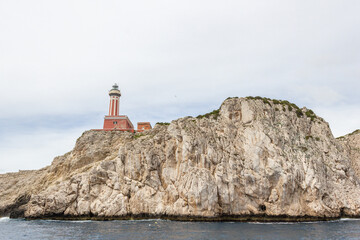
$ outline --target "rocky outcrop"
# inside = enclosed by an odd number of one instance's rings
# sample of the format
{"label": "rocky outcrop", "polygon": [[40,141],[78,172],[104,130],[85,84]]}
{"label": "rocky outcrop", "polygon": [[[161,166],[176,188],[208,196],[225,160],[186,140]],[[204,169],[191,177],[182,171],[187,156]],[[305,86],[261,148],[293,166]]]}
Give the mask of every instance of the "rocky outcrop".
{"label": "rocky outcrop", "polygon": [[[56,217],[65,218],[87,218],[108,219],[152,216],[181,219],[284,220],[331,218],[360,215],[360,184],[358,170],[353,167],[359,156],[348,150],[349,144],[335,140],[327,123],[306,108],[299,109],[293,104],[283,101],[255,98],[232,98],[226,100],[219,110],[196,118],[188,117],[172,121],[169,125],[157,125],[151,130],[136,134],[114,131],[87,131],[78,140],[74,149],[63,156],[55,158],[51,166],[36,172],[37,176],[31,187],[25,186],[16,194],[14,188],[0,197],[0,209],[5,209],[22,196],[24,200],[10,211],[16,212],[15,216],[23,215],[28,218]],[[357,149],[359,142],[352,141],[351,149]],[[6,181],[7,177],[1,175],[0,182]]]}
{"label": "rocky outcrop", "polygon": [[14,173],[0,174],[0,216],[8,216],[12,213],[12,216],[24,216],[25,206],[24,206],[29,200],[29,193],[34,190],[35,186],[39,186],[39,177],[43,176],[47,172],[45,168],[40,170],[34,171],[19,171],[18,173]]}
{"label": "rocky outcrop", "polygon": [[350,158],[351,162],[351,166],[352,168],[355,172],[358,178],[360,178],[360,130],[357,130],[352,133],[338,138],[337,138],[344,148],[345,154],[348,154]]}

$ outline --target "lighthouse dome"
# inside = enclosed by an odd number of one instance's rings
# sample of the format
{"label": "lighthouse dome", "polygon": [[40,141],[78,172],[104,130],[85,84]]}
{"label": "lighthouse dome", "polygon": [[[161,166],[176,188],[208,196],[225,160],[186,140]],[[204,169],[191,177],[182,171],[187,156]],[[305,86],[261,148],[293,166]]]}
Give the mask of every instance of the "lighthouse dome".
{"label": "lighthouse dome", "polygon": [[109,95],[112,96],[112,95],[121,96],[121,93],[119,89],[118,90],[118,85],[116,83],[111,87],[113,88],[109,91]]}

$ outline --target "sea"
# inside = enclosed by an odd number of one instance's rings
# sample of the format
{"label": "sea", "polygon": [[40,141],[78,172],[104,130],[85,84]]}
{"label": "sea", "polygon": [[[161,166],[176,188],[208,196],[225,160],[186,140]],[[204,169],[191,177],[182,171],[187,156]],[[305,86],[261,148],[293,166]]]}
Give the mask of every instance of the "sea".
{"label": "sea", "polygon": [[306,239],[360,239],[360,219],[342,219],[334,221],[324,222],[280,223],[253,223],[231,222],[184,222],[155,219],[149,220],[99,221],[69,221],[47,220],[24,220],[18,219],[0,218],[0,239],[13,240],[19,240],[23,239],[30,240],[34,239],[38,240],[43,239],[60,239],[64,240],[71,239],[99,239],[103,240],[122,239],[140,240],[157,239],[174,239],[178,240],[186,239],[190,240],[221,239],[227,240],[232,239]]}

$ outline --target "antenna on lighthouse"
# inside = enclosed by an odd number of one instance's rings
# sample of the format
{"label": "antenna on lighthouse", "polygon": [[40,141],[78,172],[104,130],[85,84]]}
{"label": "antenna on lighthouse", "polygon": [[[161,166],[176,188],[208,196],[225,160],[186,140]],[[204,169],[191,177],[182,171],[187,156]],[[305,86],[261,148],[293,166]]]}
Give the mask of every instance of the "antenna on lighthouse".
{"label": "antenna on lighthouse", "polygon": [[113,88],[114,89],[118,89],[118,85],[116,83],[112,86]]}

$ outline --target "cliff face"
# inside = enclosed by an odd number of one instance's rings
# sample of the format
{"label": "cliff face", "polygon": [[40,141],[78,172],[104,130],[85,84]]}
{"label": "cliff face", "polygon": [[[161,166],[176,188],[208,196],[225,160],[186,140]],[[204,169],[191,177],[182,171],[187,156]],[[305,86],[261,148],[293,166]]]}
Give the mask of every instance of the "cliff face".
{"label": "cliff face", "polygon": [[[321,217],[360,216],[360,181],[352,166],[360,157],[349,150],[349,143],[340,142],[334,139],[327,123],[307,109],[296,109],[293,105],[277,101],[257,99],[233,98],[225,101],[219,110],[207,115],[196,118],[188,117],[172,121],[170,125],[156,125],[154,129],[134,135],[130,133],[118,132],[87,131],[78,140],[74,149],[63,156],[55,158],[51,166],[38,172],[36,180],[31,180],[33,187],[24,187],[19,195],[27,199],[14,207],[15,216],[36,217],[49,217],[53,216],[70,217],[77,216],[107,218],[141,215],[174,216],[187,218],[198,217],[249,216],[284,216],[297,217],[308,216]],[[11,190],[0,197],[0,209],[8,209],[9,201],[20,197]],[[359,148],[359,141],[348,140],[354,145],[351,149]],[[6,178],[0,176],[0,183]],[[3,199],[8,199],[5,205]]]}
{"label": "cliff face", "polygon": [[353,168],[358,178],[360,178],[360,130],[357,130],[352,133],[338,138],[339,142],[341,143],[344,148],[345,154],[348,154],[350,158],[352,170]]}
{"label": "cliff face", "polygon": [[15,173],[0,174],[0,216],[6,216],[11,215],[15,217],[18,216],[22,216],[26,206],[25,204],[29,201],[30,197],[29,193],[34,189],[32,188],[39,185],[39,177],[40,177],[47,173],[46,168],[40,170],[34,171],[22,171]]}

